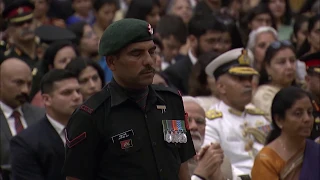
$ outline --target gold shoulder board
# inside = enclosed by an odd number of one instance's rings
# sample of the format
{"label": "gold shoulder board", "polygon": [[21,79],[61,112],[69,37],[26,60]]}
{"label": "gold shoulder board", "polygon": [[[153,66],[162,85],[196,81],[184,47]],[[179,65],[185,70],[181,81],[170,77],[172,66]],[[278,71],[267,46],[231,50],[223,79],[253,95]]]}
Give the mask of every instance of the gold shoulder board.
{"label": "gold shoulder board", "polygon": [[222,112],[215,110],[210,110],[206,112],[206,118],[210,120],[211,120],[222,117]]}
{"label": "gold shoulder board", "polygon": [[255,115],[266,115],[266,113],[260,109],[256,108],[252,109],[254,108],[249,108],[251,109],[246,109],[246,111],[248,114]]}

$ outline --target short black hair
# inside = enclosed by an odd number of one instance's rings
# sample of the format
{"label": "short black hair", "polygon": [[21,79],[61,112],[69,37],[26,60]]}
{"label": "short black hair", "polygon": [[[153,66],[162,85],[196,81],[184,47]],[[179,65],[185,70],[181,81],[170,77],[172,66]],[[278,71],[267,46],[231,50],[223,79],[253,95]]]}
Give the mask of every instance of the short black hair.
{"label": "short black hair", "polygon": [[118,4],[116,0],[95,0],[93,4],[93,7],[95,11],[99,11],[101,7],[102,8],[105,4],[111,5],[115,5],[118,10]]}
{"label": "short black hair", "polygon": [[210,30],[215,31],[222,32],[226,32],[228,31],[228,27],[224,24],[216,19],[215,15],[213,14],[198,14],[200,15],[196,15],[190,20],[188,28],[189,35],[193,35],[198,38],[206,33]]}
{"label": "short black hair", "polygon": [[174,15],[166,15],[162,17],[161,18],[157,26],[157,31],[162,39],[165,38],[169,38],[171,35],[182,44],[185,44],[188,34],[188,30],[186,25],[183,21],[181,17]]}
{"label": "short black hair", "polygon": [[53,86],[55,82],[61,81],[67,79],[73,78],[77,79],[77,76],[69,71],[68,70],[60,69],[53,69],[44,75],[41,81],[40,85],[40,89],[42,94],[48,94],[52,92],[53,90]]}

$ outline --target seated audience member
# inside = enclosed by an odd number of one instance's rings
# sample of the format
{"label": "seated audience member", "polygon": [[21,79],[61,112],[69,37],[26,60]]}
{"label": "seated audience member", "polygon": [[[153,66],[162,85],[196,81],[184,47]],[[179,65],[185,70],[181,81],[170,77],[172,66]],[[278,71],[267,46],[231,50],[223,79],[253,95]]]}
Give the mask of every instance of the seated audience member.
{"label": "seated audience member", "polygon": [[97,92],[100,91],[105,84],[104,73],[100,66],[98,64],[91,60],[86,58],[85,58],[80,57],[76,58],[72,61],[66,66],[66,70],[68,70],[76,75],[78,79],[80,86],[80,91],[83,97],[84,101]]}
{"label": "seated audience member", "polygon": [[73,45],[70,41],[58,41],[51,44],[46,51],[43,59],[40,63],[38,67],[38,71],[34,74],[33,78],[33,82],[31,90],[31,95],[30,95],[32,99],[31,104],[32,104],[39,107],[44,107],[41,95],[41,92],[39,91],[41,78],[48,72],[53,69],[64,69],[69,62],[74,58],[77,56],[77,51]]}
{"label": "seated audience member", "polygon": [[221,101],[211,107],[209,111],[206,112],[206,120],[207,118],[204,142],[204,146],[213,143],[219,143],[226,156],[230,159],[235,175],[240,177],[247,178],[250,176],[255,156],[262,149],[267,133],[270,128],[270,124],[259,110],[245,107],[250,103],[252,96],[252,80],[253,76],[259,73],[250,66],[251,59],[249,57],[246,50],[241,48],[237,48],[227,52],[221,55],[211,62],[206,68],[207,75],[215,78],[216,82],[216,87],[218,95]]}
{"label": "seated audience member", "polygon": [[311,140],[307,139],[310,136],[314,121],[313,112],[312,100],[309,94],[300,88],[294,87],[287,87],[289,88],[284,88],[277,93],[273,100],[271,109],[272,117],[272,124],[274,128],[267,139],[266,146],[260,151],[255,160],[252,172],[252,180],[270,180],[281,179],[288,180],[305,179],[316,180],[320,179],[320,175],[319,171],[320,165],[320,145]]}
{"label": "seated audience member", "polygon": [[210,52],[204,54],[200,56],[198,62],[193,66],[191,74],[189,80],[189,95],[197,98],[198,101],[201,106],[206,112],[211,106],[219,101],[215,92],[215,81],[213,77],[207,75],[205,71],[206,66],[219,55],[220,54],[218,54],[214,52]]}
{"label": "seated audience member", "polygon": [[65,136],[64,129],[67,124],[70,117],[73,112],[82,102],[82,97],[79,91],[80,87],[76,76],[68,71],[55,69],[49,72],[44,76],[41,82],[41,91],[46,111],[46,115],[42,119],[32,126],[23,131],[12,139],[10,144],[12,161],[12,171],[13,179],[40,180],[65,180],[62,174],[62,169],[65,157],[64,147],[65,141]]}
{"label": "seated audience member", "polygon": [[32,76],[30,67],[26,63],[19,59],[15,58],[8,58],[1,63],[0,68],[0,136],[0,158],[0,164],[3,171],[4,176],[9,176],[10,170],[10,150],[9,145],[10,139],[32,124],[36,123],[44,114],[44,110],[40,108],[32,106],[28,103],[32,80]]}
{"label": "seated audience member", "polygon": [[296,58],[293,47],[289,41],[276,41],[271,43],[267,49],[265,55],[261,68],[260,73],[259,81],[259,85],[252,99],[252,104],[266,113],[266,116],[269,121],[271,121],[271,115],[270,113],[272,100],[277,92],[281,89],[296,84],[296,64],[297,66]]}
{"label": "seated audience member", "polygon": [[175,15],[165,15],[167,16],[163,16],[159,22],[157,31],[159,34],[161,41],[163,45],[163,57],[164,57],[161,65],[161,69],[164,70],[171,65],[176,63],[177,59],[176,57],[179,55],[179,51],[182,45],[184,45],[186,42],[188,34],[187,26],[186,25],[180,17]]}
{"label": "seated audience member", "polygon": [[89,24],[91,25],[94,23],[95,19],[92,9],[92,5],[93,1],[91,0],[71,0],[72,2],[72,7],[74,11],[75,11],[73,15],[66,19],[66,24],[69,25],[82,21],[84,21]]}
{"label": "seated audience member", "polygon": [[307,75],[305,78],[307,91],[311,93],[313,101],[312,101],[314,108],[314,116],[315,118],[314,123],[314,127],[310,137],[311,139],[316,141],[316,142],[320,143],[320,83],[320,52],[316,53],[310,54],[306,56],[305,55],[301,61],[305,62],[307,69]]}
{"label": "seated audience member", "polygon": [[98,63],[101,67],[103,69],[106,82],[110,82],[112,78],[112,72],[107,65],[105,56],[100,56],[98,55],[98,51],[99,39],[92,28],[88,23],[84,22],[78,22],[68,27],[69,30],[76,34],[76,38],[74,42],[76,45],[80,56],[83,57],[89,58]]}
{"label": "seated audience member", "polygon": [[[183,101],[186,113],[188,113],[189,126],[192,139],[196,152],[199,152],[202,144],[205,132],[205,125],[206,127],[205,118],[205,112],[198,102],[198,100],[190,96],[183,96]],[[209,173],[214,180],[217,176],[227,178],[232,178],[232,172],[231,165],[228,158],[224,157],[222,164],[214,164],[215,162],[221,155],[213,153],[212,155],[215,156],[212,160],[214,161],[210,162],[215,165],[207,164],[205,165],[210,166],[212,169],[205,169],[209,167],[203,167],[204,163],[201,161],[197,161],[197,157],[195,157],[188,162],[190,175],[192,175],[195,173],[204,173],[206,177],[209,175]],[[201,151],[205,154],[210,154],[213,152],[205,151]],[[216,150],[221,150],[219,146],[215,146]],[[210,174],[210,173],[214,172],[213,169],[217,171],[215,174]],[[196,174],[199,176],[201,174]]]}

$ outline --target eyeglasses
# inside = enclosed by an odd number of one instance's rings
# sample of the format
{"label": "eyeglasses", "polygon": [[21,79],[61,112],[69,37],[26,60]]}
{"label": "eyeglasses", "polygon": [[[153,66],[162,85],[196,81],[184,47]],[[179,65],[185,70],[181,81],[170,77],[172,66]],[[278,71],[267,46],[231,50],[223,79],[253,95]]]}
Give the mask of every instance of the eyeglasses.
{"label": "eyeglasses", "polygon": [[276,41],[270,44],[270,46],[274,49],[279,49],[279,48],[284,46],[287,47],[292,46],[292,43],[290,41],[286,40],[282,41]]}

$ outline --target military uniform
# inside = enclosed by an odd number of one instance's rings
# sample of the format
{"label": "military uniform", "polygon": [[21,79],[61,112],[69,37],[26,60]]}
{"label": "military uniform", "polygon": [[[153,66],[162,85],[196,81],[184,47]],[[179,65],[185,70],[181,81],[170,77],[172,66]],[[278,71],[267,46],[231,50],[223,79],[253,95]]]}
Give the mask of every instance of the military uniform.
{"label": "military uniform", "polygon": [[[66,129],[66,159],[63,171],[64,175],[78,178],[82,180],[94,180],[98,179],[119,180],[141,179],[164,180],[178,180],[181,163],[185,162],[194,156],[195,152],[190,133],[188,129],[188,119],[184,111],[182,99],[178,92],[162,86],[150,85],[144,90],[146,100],[144,105],[140,104],[136,98],[132,98],[131,93],[127,90],[123,88],[113,79],[102,91],[91,97],[73,114]],[[102,37],[99,49],[101,55],[113,54],[130,43],[144,41],[152,39],[152,31],[145,21],[130,19],[125,19],[116,22],[109,26]],[[127,28],[128,32],[118,32],[123,30],[123,26]],[[115,38],[108,37],[112,34]],[[104,36],[108,36],[106,40]]]}
{"label": "military uniform", "polygon": [[[219,142],[226,156],[230,159],[233,169],[233,173],[237,176],[243,176],[248,178],[250,176],[254,161],[255,156],[262,148],[266,137],[271,128],[270,124],[264,116],[263,110],[246,108],[243,112],[241,112],[229,106],[225,102],[221,101],[213,106],[206,113],[206,131],[204,139],[204,146],[213,142]],[[246,50],[239,48],[227,52],[221,55],[211,62],[206,68],[206,75],[213,76],[217,79],[220,75],[227,73],[237,76],[252,76],[258,73],[248,65],[250,65],[250,60],[246,54]]]}
{"label": "military uniform", "polygon": [[[9,3],[6,7],[2,14],[6,21],[10,24],[21,26],[24,22],[31,21],[32,21],[33,17],[33,15],[34,5],[30,2],[27,0],[17,0]],[[36,48],[34,53],[35,57],[36,58],[33,58],[28,55],[24,52],[17,46],[13,44],[11,44],[4,53],[4,59],[6,59],[12,57],[16,57],[24,61],[32,68],[33,68],[38,60],[36,52]],[[35,38],[35,43],[39,41]]]}
{"label": "military uniform", "polygon": [[[315,76],[320,76],[320,52],[316,53],[314,53],[303,57],[302,56],[301,61],[304,61],[306,65],[308,75]],[[315,93],[314,96],[314,98],[312,102],[314,107],[314,116],[315,122],[314,120],[314,125],[310,138],[314,140],[318,138],[320,138],[320,97],[316,97]],[[319,87],[320,86],[320,82],[318,82]],[[310,92],[313,93],[315,92]]]}

